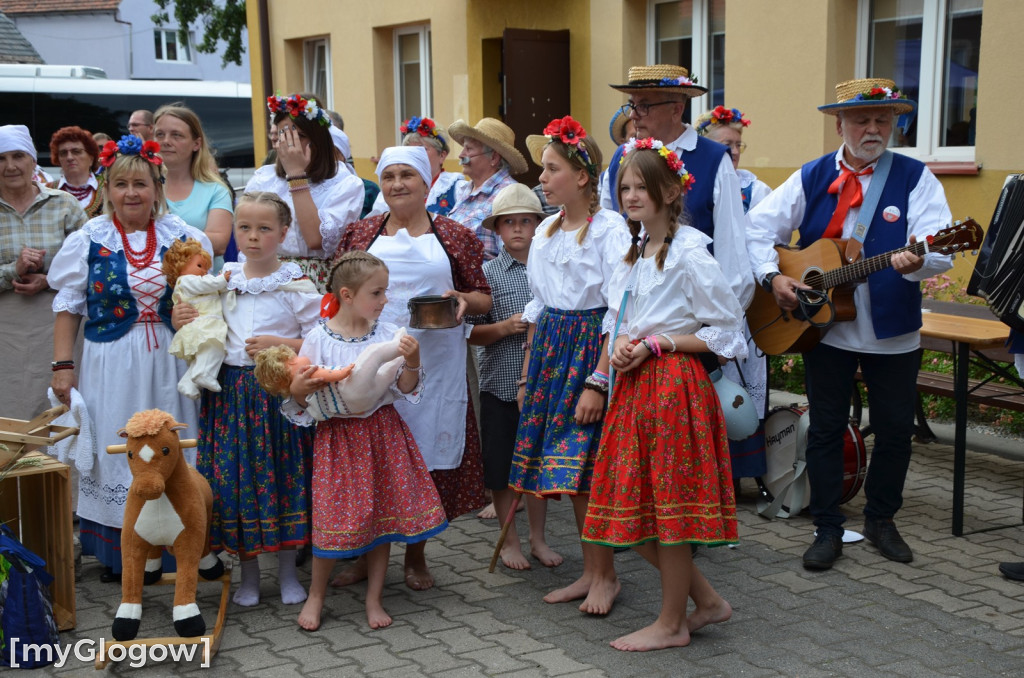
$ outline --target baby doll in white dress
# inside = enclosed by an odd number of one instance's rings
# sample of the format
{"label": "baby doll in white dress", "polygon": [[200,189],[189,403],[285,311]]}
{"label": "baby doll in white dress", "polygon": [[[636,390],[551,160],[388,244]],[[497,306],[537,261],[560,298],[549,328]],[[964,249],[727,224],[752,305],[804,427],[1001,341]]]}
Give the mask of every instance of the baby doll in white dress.
{"label": "baby doll in white dress", "polygon": [[200,315],[176,332],[169,349],[169,353],[188,362],[189,367],[178,383],[178,391],[189,398],[198,399],[201,387],[217,393],[221,390],[218,375],[226,353],[225,347],[227,328],[223,315],[220,295],[227,290],[227,277],[208,274],[212,266],[211,258],[196,239],[189,239],[173,243],[162,259],[162,269],[169,286],[173,287],[172,299],[174,304],[185,302],[196,308]]}

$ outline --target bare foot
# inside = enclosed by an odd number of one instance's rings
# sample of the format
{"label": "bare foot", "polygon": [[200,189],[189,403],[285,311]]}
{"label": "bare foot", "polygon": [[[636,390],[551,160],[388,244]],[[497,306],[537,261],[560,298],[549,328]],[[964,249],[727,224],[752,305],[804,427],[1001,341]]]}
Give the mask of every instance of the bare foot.
{"label": "bare foot", "polygon": [[549,603],[556,603],[567,602],[578,599],[585,598],[589,592],[591,581],[590,575],[585,575],[568,586],[555,590],[543,597],[543,601]]}
{"label": "bare foot", "polygon": [[663,627],[657,620],[654,624],[612,641],[610,645],[618,650],[629,651],[647,651],[675,647],[682,647],[690,644],[690,636],[686,628],[674,630]]}
{"label": "bare foot", "polygon": [[697,607],[690,616],[686,620],[689,633],[692,633],[700,629],[709,624],[719,623],[724,622],[731,618],[732,609],[729,603],[723,598],[719,598],[715,606],[704,608]]}
{"label": "bare foot", "polygon": [[583,612],[590,614],[601,615],[608,614],[611,610],[615,600],[621,589],[621,584],[617,577],[613,580],[599,579],[593,579],[586,598],[579,608]]}
{"label": "bare foot", "polygon": [[307,598],[298,618],[298,623],[300,627],[307,631],[316,631],[320,627],[322,610],[324,602],[324,598],[311,593]]}
{"label": "bare foot", "polygon": [[377,629],[386,627],[391,625],[393,620],[379,603],[372,603],[367,600],[366,607],[367,619],[371,629]]}
{"label": "bare foot", "polygon": [[434,585],[434,580],[432,575],[426,565],[407,565],[405,567],[405,581],[407,586],[412,589],[421,591],[431,589]]}
{"label": "bare foot", "polygon": [[536,543],[531,539],[531,555],[542,563],[545,567],[555,567],[563,563],[563,558],[560,554],[551,549],[545,542]]}
{"label": "bare foot", "polygon": [[503,563],[507,568],[515,570],[527,570],[532,568],[528,560],[522,553],[521,546],[517,543],[506,543],[501,550],[500,555]]}
{"label": "bare foot", "polygon": [[493,502],[486,507],[477,514],[477,518],[482,519],[495,519],[497,516],[495,507]]}
{"label": "bare foot", "polygon": [[330,581],[330,585],[337,587],[347,586],[367,579],[367,565],[365,557],[360,556],[355,562],[345,569]]}

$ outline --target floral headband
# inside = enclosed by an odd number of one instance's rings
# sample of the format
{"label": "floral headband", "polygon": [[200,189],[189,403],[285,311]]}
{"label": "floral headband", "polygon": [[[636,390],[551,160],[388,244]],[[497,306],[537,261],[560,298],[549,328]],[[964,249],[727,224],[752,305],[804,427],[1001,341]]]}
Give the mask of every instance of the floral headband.
{"label": "floral headband", "polygon": [[558,141],[566,145],[567,151],[570,158],[576,155],[580,157],[590,174],[595,177],[598,175],[596,163],[593,163],[584,141],[587,137],[587,131],[568,114],[566,117],[553,119],[543,130],[542,135],[547,137],[552,141]]}
{"label": "floral headband", "polygon": [[734,123],[738,123],[745,127],[750,126],[750,120],[746,119],[741,111],[735,108],[728,109],[723,106],[719,105],[711,111],[710,118],[703,120],[697,124],[696,128],[698,132],[703,134],[711,124],[726,125]]}
{"label": "floral headband", "polygon": [[665,161],[670,170],[678,176],[684,192],[688,192],[695,182],[695,178],[687,171],[684,164],[679,158],[676,153],[666,147],[661,141],[649,137],[642,139],[632,139],[625,144],[620,162],[625,162],[626,156],[635,150],[655,150]]}
{"label": "floral headband", "polygon": [[434,139],[441,144],[443,151],[448,151],[448,144],[433,120],[426,117],[413,116],[402,123],[399,130],[403,136],[408,134],[415,133],[423,137]]}
{"label": "floral headband", "polygon": [[859,93],[851,99],[846,101],[880,101],[897,100],[903,98],[902,94],[898,88],[880,87],[872,87],[869,91]]}
{"label": "floral headband", "polygon": [[267,98],[267,106],[272,115],[276,115],[280,113],[286,113],[293,119],[297,118],[300,114],[310,121],[316,121],[325,127],[330,127],[332,123],[326,113],[317,103],[315,99],[305,99],[298,94],[294,94],[288,98],[272,95]]}
{"label": "floral headband", "polygon": [[153,165],[158,166],[162,165],[162,159],[158,154],[161,146],[155,141],[144,141],[139,137],[132,135],[123,135],[119,141],[115,142],[113,140],[106,142],[99,154],[100,167],[96,173],[101,173],[105,169],[110,167],[116,160],[118,155],[127,156],[137,155],[142,157]]}

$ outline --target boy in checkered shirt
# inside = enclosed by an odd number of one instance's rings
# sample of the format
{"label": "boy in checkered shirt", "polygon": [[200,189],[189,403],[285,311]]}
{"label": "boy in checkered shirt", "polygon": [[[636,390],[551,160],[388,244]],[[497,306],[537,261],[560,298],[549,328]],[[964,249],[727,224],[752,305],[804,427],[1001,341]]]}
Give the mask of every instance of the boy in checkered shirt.
{"label": "boy in checkered shirt", "polygon": [[[469,342],[483,347],[480,367],[481,435],[486,488],[492,491],[497,518],[506,520],[514,498],[514,491],[509,488],[508,482],[520,412],[517,396],[523,366],[528,324],[521,320],[521,313],[531,298],[526,266],[530,246],[537,226],[546,215],[534,193],[526,186],[516,183],[500,190],[495,197],[491,216],[482,222],[482,227],[496,232],[504,245],[496,258],[484,263],[483,270],[492,291],[493,306],[488,315],[477,317]],[[548,546],[544,537],[546,510],[545,500],[529,495],[526,500],[530,529],[531,554],[547,567],[554,567],[562,563],[562,557]],[[530,569],[530,562],[522,553],[514,519],[500,554],[505,566],[516,570]]]}

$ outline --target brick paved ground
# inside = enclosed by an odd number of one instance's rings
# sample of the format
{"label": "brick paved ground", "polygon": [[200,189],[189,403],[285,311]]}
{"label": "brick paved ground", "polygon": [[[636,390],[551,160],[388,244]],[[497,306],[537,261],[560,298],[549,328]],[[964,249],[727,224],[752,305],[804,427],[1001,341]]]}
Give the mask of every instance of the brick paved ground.
{"label": "brick paved ground", "polygon": [[[660,591],[653,571],[632,552],[616,556],[624,590],[608,618],[587,617],[571,605],[547,605],[540,600],[544,592],[569,582],[582,568],[569,502],[551,503],[549,526],[553,543],[567,558],[560,568],[513,573],[500,567],[493,575],[485,571],[496,536],[495,523],[462,517],[427,548],[438,586],[427,592],[412,592],[401,583],[401,547],[393,549],[384,602],[396,622],[386,630],[370,631],[365,624],[361,585],[332,593],[322,628],[317,633],[302,632],[295,623],[299,606],[283,606],[277,599],[272,557],[264,562],[263,603],[251,609],[230,605],[223,645],[212,666],[218,675],[411,677],[654,676],[1024,676],[1024,584],[1005,581],[995,567],[1002,560],[1024,560],[1024,529],[1018,526],[958,538],[950,535],[952,448],[944,444],[917,445],[899,523],[916,556],[910,565],[887,562],[868,544],[851,545],[832,571],[810,574],[799,565],[813,529],[806,515],[787,521],[766,521],[755,515],[755,485],[746,479],[740,499],[741,543],[736,549],[702,549],[697,562],[735,609],[732,621],[700,632],[688,648],[641,654],[620,653],[609,647],[607,641],[650,622],[658,612]],[[1024,463],[972,452],[968,457],[967,530],[989,523],[1021,523]],[[63,641],[105,638],[119,601],[119,587],[98,582],[99,564],[87,558],[78,594],[78,625]],[[171,631],[169,589],[147,589],[142,633],[161,635]],[[197,664],[164,664],[137,669],[121,665],[107,669],[120,675],[173,676],[202,673]],[[201,606],[212,628],[217,596],[215,584],[202,586]],[[91,666],[72,660],[64,668],[47,670],[54,675],[96,675]],[[861,528],[862,495],[846,506],[851,530]]]}

